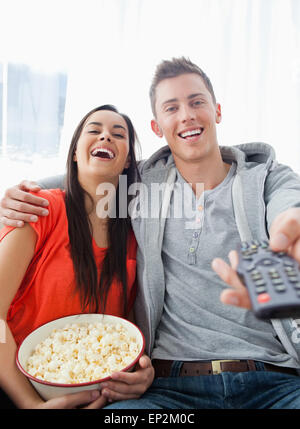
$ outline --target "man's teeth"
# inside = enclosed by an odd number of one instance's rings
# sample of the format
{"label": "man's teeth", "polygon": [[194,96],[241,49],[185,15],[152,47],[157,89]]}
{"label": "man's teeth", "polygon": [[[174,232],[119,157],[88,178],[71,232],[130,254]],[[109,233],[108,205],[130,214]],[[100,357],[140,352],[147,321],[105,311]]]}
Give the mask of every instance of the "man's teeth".
{"label": "man's teeth", "polygon": [[115,154],[111,151],[109,149],[103,148],[95,148],[91,153],[92,156],[101,157],[112,159],[115,157]]}
{"label": "man's teeth", "polygon": [[203,130],[199,128],[200,129],[197,129],[189,131],[184,132],[179,134],[181,137],[185,138],[190,136],[199,135],[201,134]]}

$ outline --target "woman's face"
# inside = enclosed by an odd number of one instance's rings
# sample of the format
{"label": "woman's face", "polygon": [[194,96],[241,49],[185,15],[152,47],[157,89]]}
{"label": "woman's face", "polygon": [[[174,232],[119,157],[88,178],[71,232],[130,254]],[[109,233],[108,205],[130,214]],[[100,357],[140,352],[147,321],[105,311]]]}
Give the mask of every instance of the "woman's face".
{"label": "woman's face", "polygon": [[91,114],[86,120],[77,143],[77,147],[74,156],[74,161],[76,161],[78,166],[78,176],[79,182],[83,184],[86,180],[94,179],[100,182],[104,181],[117,183],[120,175],[124,169],[129,166],[128,153],[129,155],[129,135],[127,125],[122,116],[117,113],[107,110],[100,110]]}

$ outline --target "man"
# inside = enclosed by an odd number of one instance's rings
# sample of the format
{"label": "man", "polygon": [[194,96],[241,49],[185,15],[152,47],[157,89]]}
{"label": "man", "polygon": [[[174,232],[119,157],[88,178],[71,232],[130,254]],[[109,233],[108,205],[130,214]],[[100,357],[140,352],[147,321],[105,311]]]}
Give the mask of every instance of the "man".
{"label": "man", "polygon": [[[272,147],[261,143],[229,147],[218,146],[216,126],[222,120],[221,107],[216,101],[211,83],[203,71],[184,57],[163,62],[158,66],[151,86],[150,95],[154,118],[150,124],[156,136],[167,139],[168,145],[140,164],[141,177],[149,192],[141,204],[152,203],[157,189],[153,184],[161,185],[162,194],[158,216],[138,216],[131,220],[138,243],[138,267],[139,289],[135,309],[135,316],[146,337],[146,342],[156,373],[156,378],[152,386],[140,399],[113,403],[108,407],[117,408],[300,408],[300,379],[296,371],[300,369],[298,329],[297,320],[271,321],[259,321],[250,310],[248,294],[236,275],[236,254],[230,254],[231,267],[223,260],[242,240],[269,238],[273,250],[288,250],[300,263],[300,178],[287,167],[276,164]],[[20,187],[8,191],[2,203],[2,218],[10,210],[40,214],[38,210],[11,199],[16,198],[22,201],[39,202],[21,191]],[[178,190],[187,190],[186,184],[191,191],[192,206],[180,216],[172,215],[186,202],[186,191],[179,205],[177,200]],[[123,399],[113,394],[113,385],[108,382],[103,390],[114,400]],[[29,220],[25,214],[13,212],[14,218]],[[228,290],[224,282],[233,287]]]}

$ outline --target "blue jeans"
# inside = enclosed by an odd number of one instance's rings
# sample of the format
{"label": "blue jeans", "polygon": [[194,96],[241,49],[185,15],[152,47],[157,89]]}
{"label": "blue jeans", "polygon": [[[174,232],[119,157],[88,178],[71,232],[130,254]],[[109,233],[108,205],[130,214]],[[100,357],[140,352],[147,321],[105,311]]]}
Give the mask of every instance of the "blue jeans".
{"label": "blue jeans", "polygon": [[256,363],[258,371],[253,371],[237,373],[225,372],[217,375],[197,376],[178,376],[182,362],[174,362],[170,378],[156,378],[146,393],[138,399],[115,402],[105,407],[105,409],[272,409],[300,409],[300,377],[283,373],[265,371],[263,363],[259,362]]}

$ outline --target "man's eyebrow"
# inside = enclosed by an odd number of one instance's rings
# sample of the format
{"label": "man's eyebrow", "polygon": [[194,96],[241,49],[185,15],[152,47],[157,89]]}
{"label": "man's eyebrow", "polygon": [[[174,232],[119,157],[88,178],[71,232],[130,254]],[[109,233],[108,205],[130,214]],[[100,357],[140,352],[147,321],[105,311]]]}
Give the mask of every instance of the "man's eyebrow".
{"label": "man's eyebrow", "polygon": [[[195,98],[199,96],[201,96],[205,97],[205,94],[203,93],[192,93],[194,94],[190,94],[187,98],[189,100]],[[162,105],[168,104],[169,103],[173,103],[178,101],[178,98],[171,98],[173,99],[169,99],[163,102]]]}
{"label": "man's eyebrow", "polygon": [[[104,125],[100,122],[96,122],[92,121],[93,122],[89,122],[87,125],[87,126],[89,125],[93,125],[102,126]],[[123,126],[119,124],[115,124],[114,123],[113,128],[119,129],[118,128],[124,129],[126,132],[126,128]]]}
{"label": "man's eyebrow", "polygon": [[178,99],[176,98],[172,98],[174,99],[169,99],[163,102],[162,105],[169,104],[167,103],[172,103],[178,101]]}
{"label": "man's eyebrow", "polygon": [[187,97],[189,100],[195,98],[199,96],[205,97],[205,94],[203,93],[195,93],[193,94],[192,94]]}

